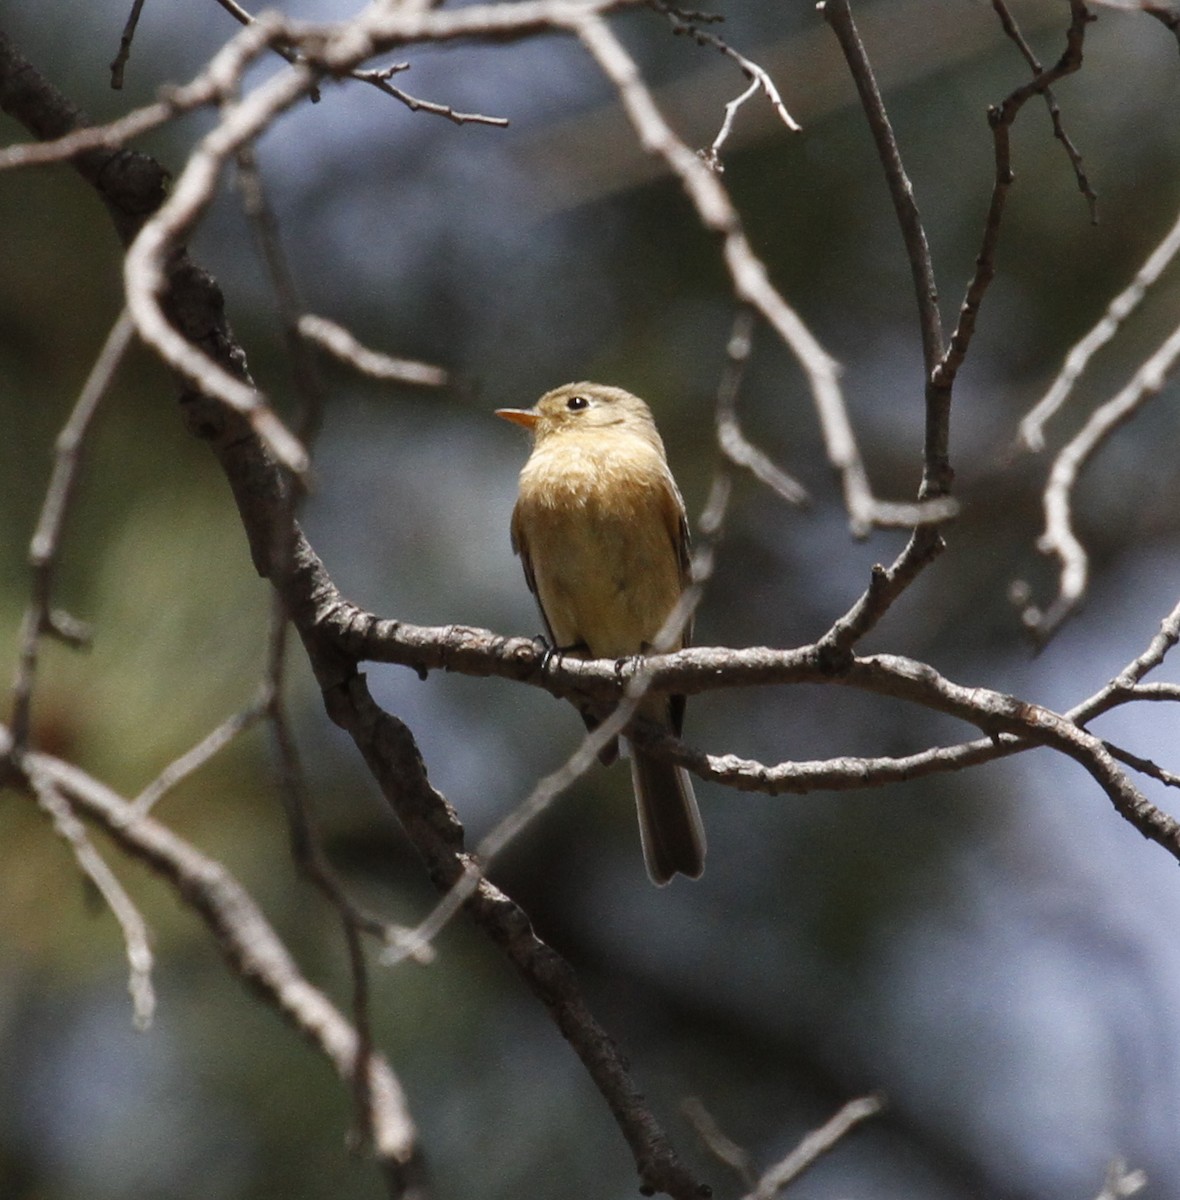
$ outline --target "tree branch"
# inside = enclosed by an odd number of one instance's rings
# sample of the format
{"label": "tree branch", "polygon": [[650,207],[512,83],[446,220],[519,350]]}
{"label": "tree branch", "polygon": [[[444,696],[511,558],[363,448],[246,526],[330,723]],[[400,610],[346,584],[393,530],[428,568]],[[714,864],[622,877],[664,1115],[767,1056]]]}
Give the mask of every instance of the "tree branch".
{"label": "tree branch", "polygon": [[1073,495],[1079,476],[1094,454],[1149,400],[1157,396],[1180,363],[1180,329],[1179,325],[1119,393],[1096,409],[1076,436],[1060,451],[1053,464],[1043,498],[1045,528],[1036,545],[1042,553],[1056,558],[1060,565],[1057,595],[1045,610],[1030,604],[1022,613],[1024,624],[1042,645],[1080,605],[1088,586],[1089,556],[1073,529]]}
{"label": "tree branch", "polygon": [[569,21],[583,45],[618,92],[621,103],[645,151],[662,159],[681,183],[704,228],[719,237],[736,300],[752,307],[768,322],[796,358],[807,377],[820,422],[829,461],[841,477],[845,503],[854,532],[863,536],[874,526],[899,527],[945,520],[955,511],[954,503],[941,500],[927,504],[901,504],[879,501],[873,496],[839,384],[839,367],[776,288],[746,238],[737,213],[716,174],[673,131],[660,112],[635,63],[617,37],[599,17],[588,12]]}
{"label": "tree branch", "polygon": [[[343,652],[316,620],[325,598],[331,608],[335,590],[293,518],[288,484],[258,431],[256,409],[198,390],[182,396],[187,425],[213,450],[230,484],[257,569],[274,584],[303,642],[333,721],[349,733],[440,891],[447,891],[468,867],[462,828],[446,799],[429,784],[417,745],[408,727],[374,703],[353,656]],[[176,335],[200,338],[202,363],[196,364],[187,346],[177,357],[203,379],[225,377],[237,387],[247,378],[244,355],[226,326],[215,282],[172,249],[202,207],[228,154],[258,131],[264,112],[276,112],[298,99],[309,78],[295,67],[237,108],[204,142],[203,154],[192,161],[149,231],[136,240],[127,269],[142,320],[169,347]],[[684,1168],[634,1082],[618,1047],[588,1010],[570,966],[535,934],[525,911],[491,883],[483,879],[467,903],[468,912],[517,969],[528,987],[544,1004],[598,1086],[634,1155],[644,1191],[661,1191],[679,1200],[697,1200],[709,1192]],[[143,816],[127,825],[120,844],[175,873],[174,858],[163,855],[158,841],[172,836]],[[527,10],[532,21],[549,20],[562,4],[521,4],[487,9],[496,28],[510,10]],[[266,44],[258,24],[237,36],[242,64]],[[246,978],[253,979],[263,966],[234,944],[230,962]],[[443,22],[458,37],[479,10],[467,8]],[[432,22],[430,14],[400,14],[400,27]],[[282,944],[267,946],[267,955],[285,960],[270,966],[288,968]],[[177,333],[159,325],[164,310],[175,320]],[[204,892],[191,898],[199,906],[208,906],[212,899]],[[216,864],[218,893],[228,886]],[[303,1028],[309,1025],[307,1013],[292,1013]],[[355,1034],[350,1029],[349,1055],[357,1054]],[[220,922],[225,914],[220,909],[209,918]],[[198,332],[188,333],[198,315]]]}
{"label": "tree branch", "polygon": [[[0,725],[0,757],[30,788],[53,788],[75,808],[96,823],[130,856],[146,864],[170,883],[180,898],[202,918],[234,972],[322,1052],[342,1079],[351,1080],[358,1060],[356,1031],[330,1001],[306,979],[250,895],[219,861],[212,860],[150,817],[138,814],[132,804],[75,766],[45,754],[27,751],[16,755],[10,729]],[[421,1165],[417,1159],[416,1131],[399,1083],[381,1055],[368,1058],[372,1101],[374,1150],[386,1173],[399,1184],[396,1195],[414,1198]]]}

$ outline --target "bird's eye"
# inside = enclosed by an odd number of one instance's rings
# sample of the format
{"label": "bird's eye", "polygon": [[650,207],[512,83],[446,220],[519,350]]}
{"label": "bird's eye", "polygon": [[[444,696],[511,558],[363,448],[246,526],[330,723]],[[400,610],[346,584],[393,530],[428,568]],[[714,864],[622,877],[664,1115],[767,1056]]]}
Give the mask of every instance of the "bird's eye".
{"label": "bird's eye", "polygon": [[573,395],[567,401],[567,409],[571,411],[580,411],[588,408],[590,403],[587,397],[580,395]]}

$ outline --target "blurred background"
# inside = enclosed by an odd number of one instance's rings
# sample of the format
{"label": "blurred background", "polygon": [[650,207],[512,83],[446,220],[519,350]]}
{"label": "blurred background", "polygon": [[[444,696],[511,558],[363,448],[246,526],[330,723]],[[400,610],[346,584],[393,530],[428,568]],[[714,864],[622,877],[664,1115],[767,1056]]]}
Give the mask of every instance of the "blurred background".
{"label": "blurred background", "polygon": [[[700,1148],[678,1107],[691,1094],[764,1166],[854,1095],[878,1090],[890,1106],[791,1189],[791,1197],[1093,1198],[1116,1155],[1148,1173],[1147,1197],[1180,1196],[1180,880],[1174,860],[1136,835],[1079,767],[1043,750],[962,774],[858,793],[768,798],[697,784],[711,847],[705,878],[652,889],[642,866],[625,764],[590,773],[501,856],[492,872],[572,965],[680,1150],[724,1198],[742,1188]],[[370,385],[331,365],[307,532],[346,596],[381,615],[531,635],[540,628],[506,532],[526,442],[490,412],[579,377],[621,384],[650,400],[691,513],[700,512],[716,462],[711,409],[734,311],[721,267],[678,187],[639,153],[611,92],[574,40],[554,36],[514,45],[411,47],[397,84],[416,96],[511,120],[508,129],[455,125],[352,83],[290,113],[259,143],[258,156],[304,306],[346,324],[371,346],[446,366],[454,384],[440,393]],[[1085,698],[1144,648],[1177,598],[1180,477],[1175,383],[1094,461],[1076,501],[1095,576],[1086,608],[1034,657],[1007,594],[1014,579],[1051,600],[1054,571],[1035,551],[1047,459],[1010,454],[1018,419],[1176,218],[1180,189],[1180,66],[1175,39],[1146,15],[1102,9],[1087,35],[1085,68],[1055,90],[1101,204],[1095,228],[1040,101],[1028,104],[1012,137],[1015,174],[993,288],[957,392],[951,448],[964,510],[947,549],[864,646],[925,659],[952,678],[1064,709]],[[5,792],[0,812],[0,1199],[378,1197],[374,1167],[346,1150],[350,1099],[318,1058],[228,976],[201,924],[139,866],[108,856],[153,926],[160,1008],[150,1032],[134,1031],[119,932],[30,801]],[[265,662],[268,606],[214,460],[181,430],[167,373],[138,351],[104,405],[67,535],[57,600],[97,631],[85,654],[47,644],[36,699],[37,740],[130,795],[252,696]],[[804,133],[790,136],[761,100],[740,110],[723,176],[776,283],[837,359],[877,493],[909,499],[920,475],[921,360],[908,266],[861,110],[815,6],[732,3],[720,33],[770,71]],[[442,936],[436,965],[373,971],[377,1038],[405,1084],[440,1197],[632,1197],[637,1183],[628,1151],[578,1062],[493,947],[459,922]],[[26,553],[60,427],[120,306],[119,250],[102,208],[66,167],[0,175],[0,646],[10,674],[27,587]],[[805,513],[741,478],[695,634],[698,644],[797,646],[819,636],[903,544],[899,533],[852,541],[799,368],[761,328],[740,401],[747,433],[813,493]],[[948,322],[973,267],[993,170],[985,110],[1028,76],[985,0],[877,0],[857,7],[926,224]],[[523,686],[373,666],[367,675],[379,701],[408,723],[473,843],[572,751],[582,728],[570,707]],[[156,815],[233,869],[264,907],[312,980],[344,1004],[350,990],[336,918],[292,869],[266,734],[251,733],[163,801]],[[215,4],[146,5],[121,94],[106,85],[128,5],[99,0],[61,12],[0,0],[0,25],[48,77],[102,121],[191,76],[236,27]],[[701,749],[767,760],[907,752],[973,735],[948,719],[837,687],[705,694],[690,703],[686,734]],[[419,867],[351,748],[326,720],[306,668],[292,655],[293,704],[325,846],[355,896],[392,919],[415,923],[432,901]],[[272,292],[232,185],[191,242],[220,283],[256,379],[289,412],[295,397]],[[689,145],[707,147],[744,79],[732,64],[641,9],[614,22]],[[1180,271],[1174,267],[1048,431],[1057,449],[1177,323]],[[1177,718],[1170,705],[1138,705],[1102,719],[1098,732],[1176,770]],[[1042,62],[1060,55],[1068,11],[1057,0],[1013,4]],[[175,171],[210,118],[195,114],[141,143]],[[336,0],[283,7],[309,19],[347,16]]]}

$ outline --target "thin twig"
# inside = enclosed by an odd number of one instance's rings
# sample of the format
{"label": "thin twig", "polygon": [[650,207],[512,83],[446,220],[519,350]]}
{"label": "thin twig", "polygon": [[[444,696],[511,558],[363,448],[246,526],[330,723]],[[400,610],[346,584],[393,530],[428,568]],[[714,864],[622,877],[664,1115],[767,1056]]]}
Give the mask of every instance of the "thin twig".
{"label": "thin twig", "polygon": [[850,1101],[821,1127],[808,1135],[785,1158],[765,1172],[745,1200],[773,1200],[778,1194],[835,1147],[855,1126],[879,1113],[883,1107],[883,1101],[878,1097],[870,1095]]}
{"label": "thin twig", "polygon": [[152,979],[153,960],[146,921],[111,869],[91,842],[85,827],[75,814],[71,805],[49,774],[38,769],[37,760],[26,757],[21,761],[39,805],[51,819],[55,830],[69,846],[81,871],[94,885],[119,924],[129,965],[128,987],[132,999],[133,1019],[137,1028],[145,1029],[150,1026],[155,1010],[156,1000]]}
{"label": "thin twig", "polygon": [[759,90],[759,84],[756,79],[751,81],[747,89],[725,104],[722,124],[716,136],[707,150],[700,151],[701,157],[713,171],[720,174],[724,171],[724,164],[721,157],[721,152],[732,131],[737,112],[745,103],[756,95]]}
{"label": "thin twig", "polygon": [[[823,15],[836,36],[855,83],[884,172],[910,266],[925,364],[924,399],[926,412],[922,478],[918,498],[932,509],[941,504],[942,522],[957,515],[957,505],[949,496],[953,475],[950,464],[949,449],[953,378],[939,378],[938,369],[945,353],[937,286],[928,241],[913,191],[872,67],[856,26],[848,0],[828,0],[822,6]],[[890,567],[874,566],[868,587],[851,609],[836,621],[820,643],[833,663],[839,662],[874,627],[892,605],[945,547],[937,522],[916,525],[906,546]]]}
{"label": "thin twig", "polygon": [[932,375],[943,353],[943,333],[938,307],[938,292],[927,237],[911,184],[869,59],[856,27],[848,0],[826,0],[821,6],[823,16],[836,36],[856,86],[884,171],[905,246],[913,280],[927,376]]}
{"label": "thin twig", "polygon": [[[1061,143],[1073,168],[1079,190],[1087,202],[1091,223],[1098,225],[1098,198],[1091,186],[1085,171],[1082,157],[1064,128],[1061,112],[1051,88],[1045,86],[1043,94],[1055,136]],[[1035,76],[1041,75],[1043,68],[1025,39],[1004,0],[992,0],[993,7],[1000,19],[1003,31],[1017,47]]]}
{"label": "thin twig", "polygon": [[[305,96],[315,77],[306,67],[295,67],[266,82],[241,103],[225,102],[222,121],[196,146],[167,199],[143,226],[126,254],[124,269],[127,302],[141,337],[169,364],[204,393],[246,416],[254,430],[286,468],[301,477],[309,465],[305,448],[280,420],[259,390],[231,374],[175,329],[163,311],[161,299],[166,290],[171,254],[210,204],[226,162],[283,111]],[[245,29],[213,60],[228,76],[223,94],[229,95],[233,80],[284,32],[282,23],[270,14]]]}
{"label": "thin twig", "polygon": [[168,764],[139,794],[131,803],[132,816],[136,818],[147,815],[164,796],[181,782],[200,769],[241,734],[258,722],[267,713],[271,698],[265,691],[242,710],[231,715],[192,748]]}
{"label": "thin twig", "polygon": [[393,940],[382,955],[384,965],[394,965],[409,957],[419,958],[430,953],[432,943],[475,892],[492,860],[560,796],[599,761],[599,752],[625,730],[635,715],[646,689],[638,685],[635,694],[628,694],[603,721],[585,735],[569,758],[556,770],[539,780],[522,802],[517,805],[483,838],[465,864],[463,872],[418,926]]}
{"label": "thin twig", "polygon": [[391,75],[409,69],[409,63],[400,63],[381,69],[359,69],[349,72],[350,77],[369,84],[402,103],[413,112],[423,112],[442,117],[457,125],[476,124],[504,128],[510,125],[509,119],[505,117],[458,111],[448,104],[426,100],[413,96],[388,82]]}
{"label": "thin twig", "polygon": [[716,435],[719,447],[730,462],[746,470],[785,501],[796,506],[805,506],[811,501],[805,488],[776,464],[772,459],[748,440],[743,431],[737,411],[736,399],[741,372],[752,348],[753,314],[743,305],[737,314],[728,345],[728,357],[732,368],[719,388],[715,410]]}
{"label": "thin twig", "polygon": [[[249,25],[254,23],[255,17],[233,0],[215,0],[225,11],[242,25]],[[283,59],[289,64],[293,65],[300,60],[300,56],[285,45],[276,42],[271,48],[274,53]],[[308,97],[312,103],[319,103],[322,97],[318,86],[313,86],[308,93]]]}
{"label": "thin twig", "polygon": [[300,302],[293,272],[284,249],[277,216],[267,197],[253,146],[245,143],[235,152],[243,209],[254,232],[265,266],[281,327],[295,389],[299,397],[299,414],[294,422],[296,438],[308,448],[317,436],[322,419],[325,393],[317,362],[299,331]]}
{"label": "thin twig", "polygon": [[[926,412],[922,477],[918,499],[931,507],[942,505],[942,523],[957,514],[957,505],[949,496],[953,476],[948,455],[953,378],[939,378],[938,367],[945,352],[936,281],[926,233],[892,127],[867,54],[856,27],[848,0],[825,0],[823,14],[837,38],[857,88],[884,171],[910,265],[917,307],[925,368],[924,392]],[[849,612],[836,621],[820,643],[833,662],[839,662],[873,628],[891,606],[944,548],[937,521],[916,525],[906,546],[890,568],[874,566],[868,587]]]}
{"label": "thin twig", "polygon": [[[400,63],[379,69],[355,69],[345,72],[345,76],[371,85],[403,103],[413,112],[421,111],[444,117],[459,125],[472,123],[503,127],[510,125],[507,118],[486,116],[482,114],[458,112],[448,105],[418,99],[389,84],[388,80],[392,75],[409,69],[409,63]],[[257,19],[234,0],[217,0],[220,6],[243,25],[250,25]],[[285,46],[277,44],[271,48],[291,65],[306,61],[301,55]],[[317,87],[309,91],[309,98],[315,103],[321,98]]]}
{"label": "thin twig", "polygon": [[372,1082],[375,1053],[369,1010],[368,972],[361,935],[367,924],[365,917],[354,907],[327,862],[318,830],[314,828],[304,773],[283,698],[287,616],[276,596],[272,608],[272,623],[265,690],[269,700],[267,712],[276,752],[279,789],[287,819],[293,860],[338,913],[345,941],[352,983],[351,1012],[357,1037],[356,1058],[359,1067],[352,1075],[357,1144],[372,1137],[376,1120]]}
{"label": "thin twig", "polygon": [[1180,362],[1180,329],[1179,325],[1118,394],[1095,410],[1078,434],[1060,451],[1053,464],[1044,493],[1045,528],[1036,546],[1041,553],[1055,557],[1060,565],[1057,594],[1046,609],[1030,603],[1021,615],[1025,626],[1042,645],[1076,609],[1084,597],[1088,584],[1089,556],[1073,530],[1073,493],[1080,473],[1098,449],[1148,401],[1160,392]]}
{"label": "thin twig", "polygon": [[299,318],[297,327],[300,334],[360,373],[379,380],[434,387],[440,387],[446,384],[448,376],[444,369],[433,365],[391,356],[364,346],[344,327],[322,316],[306,314]]}
{"label": "thin twig", "polygon": [[1026,101],[1063,77],[1078,70],[1082,66],[1085,29],[1091,18],[1083,0],[1069,0],[1071,20],[1066,36],[1066,45],[1058,62],[1009,94],[1002,103],[988,108],[988,119],[993,136],[994,180],[974,275],[969,283],[960,309],[958,321],[942,359],[935,370],[933,379],[939,386],[950,387],[963,363],[975,330],[980,308],[995,274],[995,255],[1009,191],[1014,178],[1011,166],[1010,131]]}
{"label": "thin twig", "polygon": [[134,0],[121,36],[119,47],[116,56],[110,65],[111,78],[110,83],[112,89],[119,90],[123,88],[125,66],[129,58],[131,47],[144,2],[144,0]]}
{"label": "thin twig", "polygon": [[[272,598],[271,625],[263,695],[276,753],[279,790],[286,814],[293,861],[336,911],[344,938],[352,983],[351,1014],[357,1037],[357,1068],[353,1073],[353,1098],[356,1117],[354,1140],[358,1146],[372,1138],[376,1119],[371,1081],[375,1050],[370,1017],[368,968],[361,936],[376,923],[354,905],[329,864],[313,816],[306,778],[288,715],[284,693],[288,615],[277,591]],[[252,145],[246,143],[236,151],[244,207],[258,240],[270,280],[301,403],[296,435],[310,453],[321,427],[324,394],[316,359],[299,330],[300,304],[293,275],[283,247],[277,218],[267,198]],[[284,533],[286,520],[276,526],[275,560],[281,577],[290,573],[293,542]],[[293,527],[300,496],[288,490],[283,505]]]}
{"label": "thin twig", "polygon": [[1169,787],[1180,787],[1180,776],[1163,768],[1151,760],[1135,754],[1109,741],[1104,739],[1103,744],[1112,757],[1131,767],[1135,770]]}
{"label": "thin twig", "polygon": [[13,687],[12,728],[18,750],[27,745],[30,729],[32,697],[42,635],[72,633],[75,643],[83,630],[71,627],[65,614],[54,614],[51,605],[55,571],[62,535],[82,464],[85,441],[97,411],[132,340],[135,329],[125,308],[116,320],[94,364],[71,413],[56,442],[53,471],[29,550],[33,592],[22,623],[19,660]]}
{"label": "thin twig", "polygon": [[698,1097],[691,1096],[682,1101],[681,1110],[692,1126],[703,1146],[717,1159],[736,1173],[746,1188],[751,1189],[758,1183],[750,1153],[726,1135],[716,1120]]}
{"label": "thin twig", "polygon": [[1180,251],[1180,216],[1139,270],[1130,285],[1111,301],[1099,322],[1068,352],[1061,370],[1041,400],[1026,415],[1019,425],[1018,442],[1030,451],[1039,452],[1045,447],[1044,426],[1070,397],[1077,382],[1094,354],[1114,337],[1123,323],[1141,303],[1149,290]]}
{"label": "thin twig", "polygon": [[703,14],[686,12],[658,0],[650,0],[651,6],[670,20],[674,34],[688,36],[699,45],[714,47],[737,64],[750,83],[746,90],[725,105],[723,123],[709,149],[701,152],[701,157],[711,169],[718,173],[723,171],[721,152],[731,133],[738,109],[760,92],[765,95],[781,121],[792,132],[800,132],[802,128],[789,113],[773,81],[763,68],[737,51],[722,38],[699,27],[703,17],[715,24],[718,18]]}

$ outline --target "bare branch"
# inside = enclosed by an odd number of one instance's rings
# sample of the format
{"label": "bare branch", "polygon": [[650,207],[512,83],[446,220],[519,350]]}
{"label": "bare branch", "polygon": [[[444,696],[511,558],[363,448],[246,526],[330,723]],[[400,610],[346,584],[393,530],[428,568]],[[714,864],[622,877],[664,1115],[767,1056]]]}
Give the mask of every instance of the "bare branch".
{"label": "bare branch", "polygon": [[950,510],[944,501],[935,505],[882,503],[873,497],[848,416],[838,380],[839,367],[769,280],[764,264],[753,252],[728,195],[714,172],[676,136],[658,109],[631,56],[603,21],[589,13],[572,18],[569,22],[592,57],[618,91],[622,105],[646,152],[661,157],[680,181],[705,229],[719,236],[736,297],[758,311],[793,352],[807,376],[821,425],[829,460],[840,475],[852,529],[860,536],[875,526],[897,527],[946,520]]}
{"label": "bare branch", "polygon": [[[358,1064],[356,1031],[330,1001],[305,978],[251,896],[220,862],[212,860],[150,817],[136,815],[130,803],[75,766],[43,753],[26,752],[14,759],[11,731],[0,725],[0,759],[35,784],[38,790],[53,789],[71,806],[99,824],[128,855],[148,865],[171,884],[178,897],[203,919],[233,970],[323,1053],[342,1079],[351,1081]],[[381,1055],[373,1055],[368,1062],[375,1120],[373,1134],[375,1151],[388,1173],[408,1182],[418,1170],[416,1130],[398,1081]]]}
{"label": "bare branch", "polygon": [[1044,91],[1059,79],[1078,70],[1082,63],[1085,28],[1091,18],[1083,0],[1069,0],[1071,20],[1066,36],[1066,46],[1059,60],[1053,67],[1037,73],[1032,80],[1011,92],[1000,105],[989,108],[988,119],[993,134],[994,182],[974,275],[968,286],[949,345],[932,377],[939,386],[950,387],[963,362],[973,336],[980,307],[995,274],[995,255],[1008,194],[1014,177],[1011,167],[1010,130],[1023,106],[1031,97]]}
{"label": "bare branch", "polygon": [[131,47],[143,5],[144,0],[133,0],[133,4],[120,39],[120,44],[116,56],[110,65],[111,79],[111,87],[117,91],[123,87],[125,66],[130,54]]}
{"label": "bare branch", "polygon": [[344,327],[324,317],[306,313],[298,319],[298,331],[303,336],[362,374],[384,381],[435,387],[445,386],[448,374],[443,368],[411,360],[394,357],[365,347]]}
{"label": "bare branch", "polygon": [[719,1161],[733,1170],[747,1188],[753,1188],[757,1182],[750,1154],[726,1135],[713,1116],[697,1097],[691,1095],[682,1102],[681,1109],[702,1143]]}
{"label": "bare branch", "polygon": [[1101,319],[1068,353],[1061,370],[1044,396],[1021,421],[1019,428],[1019,442],[1030,451],[1038,452],[1044,449],[1044,426],[1069,398],[1077,381],[1095,353],[1112,339],[1128,316],[1139,306],[1148,291],[1180,251],[1180,217],[1144,263],[1129,286],[1111,301]]}
{"label": "bare branch", "polygon": [[[932,375],[943,353],[943,337],[938,305],[938,293],[926,234],[909,179],[868,57],[856,27],[848,0],[824,0],[820,7],[824,17],[836,36],[856,86],[884,171],[905,245],[916,297],[927,377]],[[941,452],[945,457],[945,433]],[[944,485],[936,494],[946,493]]]}
{"label": "bare branch", "polygon": [[262,694],[238,713],[233,714],[213,730],[195,746],[167,765],[161,773],[145,787],[130,804],[132,815],[137,818],[148,815],[159,800],[177,785],[200,769],[241,734],[258,722],[267,713],[271,698],[264,689]]}
{"label": "bare branch", "polygon": [[[315,76],[305,67],[295,67],[265,83],[241,103],[227,104],[222,122],[197,145],[167,199],[144,224],[127,253],[124,268],[128,305],[141,337],[168,363],[200,390],[246,416],[255,432],[286,467],[299,476],[307,469],[307,453],[255,388],[227,371],[172,326],[160,303],[167,286],[170,258],[211,201],[226,161],[270,124],[277,115],[307,95]],[[284,31],[280,23],[268,17],[255,22],[236,37],[218,57],[231,82]]]}
{"label": "bare branch", "polygon": [[51,606],[54,575],[64,527],[77,481],[86,437],[94,417],[131,342],[135,330],[126,309],[118,317],[88,377],[71,414],[57,438],[53,471],[30,547],[29,558],[32,571],[32,595],[22,623],[19,660],[13,687],[12,732],[19,750],[28,742],[32,700],[41,636],[49,632],[76,642],[81,632],[65,614],[54,613]]}
{"label": "bare branch", "polygon": [[[80,870],[92,882],[115,917],[121,929],[130,970],[128,986],[132,999],[134,1021],[137,1028],[145,1029],[151,1025],[156,1003],[151,976],[153,961],[146,922],[136,906],[91,841],[84,826],[75,815],[70,803],[61,793],[51,775],[38,769],[39,759],[22,756],[22,764],[39,805],[50,817],[55,830],[70,847]],[[0,726],[0,757],[5,751],[4,742],[7,732]]]}
{"label": "bare branch", "polygon": [[[924,664],[889,655],[834,660],[822,643],[796,650],[690,648],[669,654],[618,663],[553,658],[529,639],[504,639],[470,628],[451,626],[433,631],[370,617],[320,588],[324,634],[330,625],[342,648],[362,658],[400,662],[420,669],[434,667],[522,680],[564,696],[608,700],[640,670],[649,689],[688,694],[719,688],[805,682],[837,683],[903,699],[956,716],[982,729],[990,737],[1008,734],[1035,744],[1049,745],[1079,762],[1101,786],[1121,815],[1146,836],[1180,858],[1180,824],[1151,805],[1130,783],[1101,743],[1071,718],[984,688],[955,685]],[[652,732],[636,726],[631,735],[657,745]],[[974,744],[953,751],[976,761]],[[689,757],[683,765],[696,766]]]}
{"label": "bare branch", "polygon": [[[1098,224],[1097,198],[1085,172],[1082,157],[1065,131],[1059,106],[1051,89],[1045,86],[1043,94],[1055,136],[1062,144],[1073,168],[1079,190],[1088,203],[1091,223]],[[1041,75],[1043,68],[1025,39],[1004,0],[992,0],[993,7],[1000,19],[1004,32],[1017,47],[1035,76]]]}
{"label": "bare branch", "polygon": [[841,1139],[857,1125],[879,1113],[884,1105],[881,1099],[874,1096],[866,1096],[849,1102],[820,1128],[809,1134],[783,1160],[766,1171],[745,1200],[772,1200],[825,1154],[831,1151]]}
{"label": "bare branch", "polygon": [[760,66],[739,53],[722,38],[700,28],[698,22],[702,20],[702,14],[687,14],[659,0],[651,0],[651,6],[670,20],[674,34],[688,36],[700,46],[712,46],[736,62],[750,83],[746,90],[725,105],[722,126],[708,150],[701,152],[702,158],[712,170],[721,173],[724,169],[721,159],[721,151],[731,132],[738,109],[760,92],[765,95],[782,123],[792,132],[800,132],[802,127],[791,116],[769,74]]}
{"label": "bare branch", "polygon": [[1180,358],[1180,329],[1179,325],[1152,356],[1140,366],[1131,380],[1119,393],[1095,410],[1082,429],[1059,453],[1053,464],[1044,494],[1045,528],[1036,546],[1042,553],[1056,557],[1060,565],[1057,595],[1046,610],[1031,604],[1023,612],[1024,624],[1040,643],[1046,641],[1075,610],[1085,595],[1088,582],[1089,560],[1085,549],[1074,532],[1072,510],[1074,489],[1081,472],[1098,449],[1149,400],[1158,394],[1174,371]]}

